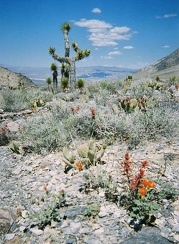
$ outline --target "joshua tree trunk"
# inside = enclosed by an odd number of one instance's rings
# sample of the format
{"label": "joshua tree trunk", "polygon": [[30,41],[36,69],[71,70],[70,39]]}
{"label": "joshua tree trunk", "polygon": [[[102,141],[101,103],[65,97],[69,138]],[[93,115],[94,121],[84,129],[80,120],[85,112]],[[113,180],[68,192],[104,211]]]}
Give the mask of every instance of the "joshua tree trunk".
{"label": "joshua tree trunk", "polygon": [[76,69],[75,62],[75,58],[73,58],[71,59],[70,72],[70,86],[73,88],[71,89],[75,89],[76,85]]}
{"label": "joshua tree trunk", "polygon": [[64,37],[65,49],[65,57],[69,57],[70,53],[70,49],[68,37],[68,31],[67,30],[63,30]]}

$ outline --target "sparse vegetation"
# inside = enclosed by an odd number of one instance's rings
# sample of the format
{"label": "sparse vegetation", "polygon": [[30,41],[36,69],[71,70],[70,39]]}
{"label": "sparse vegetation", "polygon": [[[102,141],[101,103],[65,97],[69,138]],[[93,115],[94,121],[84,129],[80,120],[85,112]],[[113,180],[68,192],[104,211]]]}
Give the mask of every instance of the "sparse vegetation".
{"label": "sparse vegetation", "polygon": [[[41,88],[28,90],[26,89],[15,90],[7,89],[2,89],[3,107],[4,111],[14,111],[26,108],[30,108],[34,111],[33,116],[27,117],[19,135],[17,143],[11,144],[9,148],[16,154],[20,154],[21,145],[25,145],[25,148],[30,148],[31,153],[35,153],[44,155],[53,152],[62,151],[61,161],[64,165],[64,173],[71,171],[75,174],[83,175],[84,184],[80,190],[85,194],[90,194],[91,190],[104,193],[104,199],[114,203],[119,207],[124,208],[132,219],[130,225],[134,225],[134,230],[139,230],[143,224],[147,225],[151,225],[155,222],[156,216],[162,206],[165,199],[173,201],[177,198],[178,192],[166,183],[161,183],[159,177],[153,174],[146,176],[145,172],[148,165],[148,161],[141,161],[142,165],[139,169],[136,162],[133,170],[129,155],[126,153],[125,157],[121,163],[124,175],[118,172],[109,172],[102,158],[109,145],[121,144],[125,142],[129,151],[143,145],[144,141],[159,141],[164,140],[168,142],[172,140],[178,140],[179,128],[178,104],[170,94],[170,91],[164,89],[162,85],[158,86],[158,82],[144,83],[139,86],[133,86],[130,78],[124,81],[91,83],[85,84],[82,78],[77,85],[76,90],[70,91],[67,77],[61,78],[61,92],[54,94]],[[43,201],[39,201],[37,211],[31,213],[30,217],[39,229],[43,229],[54,221],[58,222],[62,221],[60,211],[65,205],[64,197],[61,201],[58,195],[51,195],[45,187],[45,195]],[[86,205],[83,214],[86,218],[95,218],[100,210],[100,206],[94,202]],[[1,127],[0,140],[10,139],[6,125]],[[47,83],[51,86],[51,79],[47,77]],[[163,170],[163,175],[166,170],[166,164]],[[37,109],[41,106],[41,110]]]}

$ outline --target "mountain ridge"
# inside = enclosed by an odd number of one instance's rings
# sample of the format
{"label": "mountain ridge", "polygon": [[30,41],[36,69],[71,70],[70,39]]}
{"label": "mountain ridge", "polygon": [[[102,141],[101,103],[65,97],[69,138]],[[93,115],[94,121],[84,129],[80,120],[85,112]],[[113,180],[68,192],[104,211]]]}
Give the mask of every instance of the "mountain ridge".
{"label": "mountain ridge", "polygon": [[139,70],[133,76],[134,80],[150,79],[155,79],[157,76],[164,80],[166,80],[170,78],[172,76],[179,76],[179,48],[175,50],[175,51],[168,55],[160,59],[151,65],[150,65]]}

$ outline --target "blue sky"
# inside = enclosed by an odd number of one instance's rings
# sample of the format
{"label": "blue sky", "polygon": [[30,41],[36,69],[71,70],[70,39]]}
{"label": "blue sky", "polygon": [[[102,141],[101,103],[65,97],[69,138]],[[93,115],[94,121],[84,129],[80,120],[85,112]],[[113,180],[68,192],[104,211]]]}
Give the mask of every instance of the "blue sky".
{"label": "blue sky", "polygon": [[[38,67],[49,67],[53,60],[48,53],[49,46],[55,47],[59,56],[64,56],[64,49],[63,34],[60,28],[64,22],[69,22],[72,28],[69,34],[69,39],[70,43],[75,41],[81,49],[90,49],[91,53],[89,57],[78,62],[77,66],[106,65],[112,65],[121,67],[136,68],[144,67],[171,53],[179,47],[179,0],[73,0],[0,0],[0,64],[8,65]],[[75,55],[71,50],[71,57]]]}

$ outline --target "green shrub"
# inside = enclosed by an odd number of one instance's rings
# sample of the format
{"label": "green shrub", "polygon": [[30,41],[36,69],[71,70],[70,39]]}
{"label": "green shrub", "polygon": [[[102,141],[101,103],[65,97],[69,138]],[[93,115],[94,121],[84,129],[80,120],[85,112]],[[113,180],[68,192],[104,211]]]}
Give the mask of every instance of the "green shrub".
{"label": "green shrub", "polygon": [[57,65],[54,63],[52,63],[50,67],[51,70],[53,71],[57,70]]}
{"label": "green shrub", "polygon": [[77,87],[77,88],[82,89],[80,88],[84,88],[84,79],[80,78],[77,80],[77,85],[76,83]]}
{"label": "green shrub", "polygon": [[52,80],[49,76],[47,79],[46,77],[46,81],[49,86],[52,82]]}
{"label": "green shrub", "polygon": [[63,89],[64,90],[68,88],[69,86],[69,82],[68,78],[64,77],[61,79],[61,85]]}

